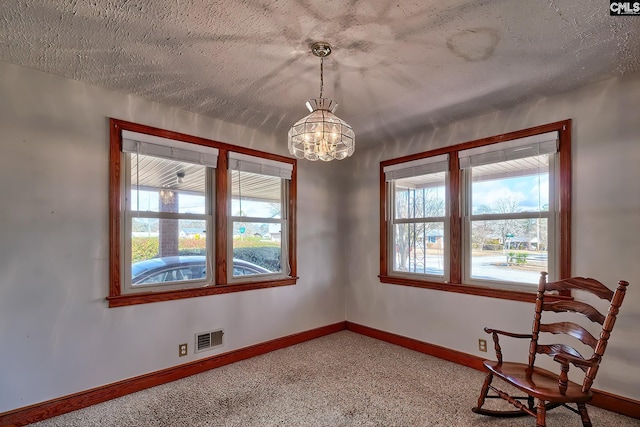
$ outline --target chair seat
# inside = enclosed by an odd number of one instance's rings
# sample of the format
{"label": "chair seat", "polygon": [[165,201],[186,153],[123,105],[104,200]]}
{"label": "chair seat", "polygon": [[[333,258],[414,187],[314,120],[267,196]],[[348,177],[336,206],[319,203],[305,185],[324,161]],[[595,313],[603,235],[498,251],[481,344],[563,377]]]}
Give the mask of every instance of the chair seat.
{"label": "chair seat", "polygon": [[501,364],[495,361],[488,360],[483,363],[486,368],[501,379],[530,395],[548,402],[567,403],[567,402],[580,403],[585,403],[592,399],[592,391],[582,392],[581,385],[569,381],[565,395],[560,393],[558,383],[558,375],[552,372],[539,368],[534,368],[533,373],[529,379],[526,375],[527,364],[520,363],[504,362]]}

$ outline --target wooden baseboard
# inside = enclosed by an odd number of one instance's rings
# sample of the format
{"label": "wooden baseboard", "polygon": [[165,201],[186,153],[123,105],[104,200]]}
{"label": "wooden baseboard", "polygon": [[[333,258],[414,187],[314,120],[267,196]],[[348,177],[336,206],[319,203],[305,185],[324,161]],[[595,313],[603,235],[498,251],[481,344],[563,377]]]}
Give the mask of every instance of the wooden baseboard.
{"label": "wooden baseboard", "polygon": [[44,402],[0,414],[0,426],[22,426],[66,413],[152,387],[170,382],[222,366],[287,347],[346,329],[346,321],[295,334],[240,349],[147,374]]}
{"label": "wooden baseboard", "polygon": [[592,389],[593,393],[593,397],[590,403],[592,405],[598,407],[638,419],[640,419],[640,401],[638,401],[621,396],[616,395],[600,390]]}
{"label": "wooden baseboard", "polygon": [[[0,427],[16,427],[39,421],[169,382],[242,360],[287,347],[346,329],[361,334],[479,370],[483,370],[482,358],[454,350],[350,322],[345,321],[273,340],[174,367],[125,380],[0,414]],[[632,417],[640,419],[640,402],[594,389],[594,396],[590,404],[608,410]]]}
{"label": "wooden baseboard", "polygon": [[482,363],[485,359],[465,353],[399,335],[372,328],[347,321],[346,329],[354,332],[374,338],[416,351],[479,370],[485,370]]}
{"label": "wooden baseboard", "polygon": [[[414,339],[391,333],[372,328],[347,321],[346,328],[351,331],[430,355],[465,366],[484,371],[482,363],[484,359],[465,353],[420,341]],[[633,400],[625,397],[619,396],[603,391],[592,389],[593,393],[593,398],[588,404],[638,419],[640,419],[640,401]],[[478,390],[480,390],[480,384],[478,384]]]}

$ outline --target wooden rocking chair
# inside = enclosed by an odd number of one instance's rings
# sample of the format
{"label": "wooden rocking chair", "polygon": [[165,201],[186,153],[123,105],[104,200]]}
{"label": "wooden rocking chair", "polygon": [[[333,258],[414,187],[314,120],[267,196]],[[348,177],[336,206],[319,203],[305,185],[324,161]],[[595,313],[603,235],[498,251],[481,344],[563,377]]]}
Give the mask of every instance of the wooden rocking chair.
{"label": "wooden rocking chair", "polygon": [[[471,411],[480,414],[501,417],[511,417],[529,415],[536,417],[536,427],[544,427],[546,411],[561,405],[580,415],[584,427],[592,427],[585,404],[593,398],[590,389],[596,375],[628,285],[627,281],[619,281],[617,289],[613,292],[597,280],[577,277],[550,283],[545,282],[547,273],[542,272],[536,299],[534,320],[531,334],[516,334],[488,328],[483,329],[492,336],[495,346],[497,361],[485,361],[484,365],[488,370],[488,374],[483,384],[477,404]],[[561,300],[549,301],[545,300],[545,293],[549,291],[566,291],[577,290],[588,292],[611,303],[606,316],[587,303],[571,300]],[[528,363],[503,362],[499,339],[499,335],[530,340]],[[565,344],[540,344],[538,340],[541,333],[569,336],[594,349],[590,358],[586,359],[574,348]],[[583,315],[589,320],[602,325],[602,330],[598,339],[575,322],[576,313]],[[535,366],[536,354],[547,354],[559,363],[559,374]],[[517,408],[516,410],[501,411],[483,408],[486,398],[502,398]],[[526,397],[513,397],[491,384],[494,376],[523,392]],[[581,385],[568,380],[569,363],[586,372]],[[574,317],[566,321],[556,321],[560,315],[554,315],[554,323],[545,324],[541,323],[542,311],[550,311]],[[498,395],[487,395],[490,389]],[[567,404],[576,404],[577,410]],[[562,343],[567,339],[560,339]]]}

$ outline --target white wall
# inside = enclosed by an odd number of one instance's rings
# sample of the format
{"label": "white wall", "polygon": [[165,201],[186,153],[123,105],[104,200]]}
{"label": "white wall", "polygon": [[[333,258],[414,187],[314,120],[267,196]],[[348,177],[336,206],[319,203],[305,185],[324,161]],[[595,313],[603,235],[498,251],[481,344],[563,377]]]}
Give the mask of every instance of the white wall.
{"label": "white wall", "polygon": [[347,319],[351,321],[480,356],[476,343],[486,325],[527,331],[530,327],[529,304],[379,283],[378,169],[381,160],[569,118],[574,119],[573,173],[573,269],[576,274],[596,277],[611,284],[621,278],[632,282],[596,383],[598,389],[640,400],[640,263],[635,260],[640,250],[640,123],[636,105],[640,90],[640,74],[611,80],[574,92],[556,96],[373,147],[359,144],[355,156],[340,163],[298,162],[298,284],[293,286],[107,309],[108,225],[107,209],[108,169],[108,116],[286,155],[285,135],[274,136],[120,94],[8,64],[0,63],[0,238],[0,413],[197,359],[193,355],[177,358],[177,343],[193,342],[193,333],[221,327],[226,331],[224,349],[197,354],[205,357]]}
{"label": "white wall", "polygon": [[[380,283],[376,276],[379,272],[379,161],[566,119],[573,119],[572,258],[572,274],[597,278],[613,288],[620,279],[630,281],[629,289],[595,384],[595,388],[640,401],[640,261],[640,117],[638,106],[640,95],[640,73],[621,78],[613,79],[572,92],[538,100],[510,109],[455,123],[449,126],[389,141],[381,145],[359,150],[347,163],[342,180],[351,183],[349,196],[344,199],[346,248],[349,255],[347,282],[347,320],[483,357],[493,357],[492,353],[477,352],[477,339],[485,336],[482,327],[488,326],[525,333],[531,329],[533,304]],[[505,347],[516,358],[527,353],[525,348],[517,350],[513,342]]]}
{"label": "white wall", "polygon": [[[138,98],[0,62],[0,233],[0,412],[21,407],[287,335],[345,320],[344,289],[338,278],[341,263],[338,239],[337,201],[335,176],[319,166],[299,161],[298,201],[298,285],[109,309],[105,300],[108,290],[108,116],[280,154],[286,154],[286,135],[271,135],[159,105]],[[194,333],[224,327],[225,348],[192,355]],[[177,358],[178,343],[189,342],[189,357]]]}

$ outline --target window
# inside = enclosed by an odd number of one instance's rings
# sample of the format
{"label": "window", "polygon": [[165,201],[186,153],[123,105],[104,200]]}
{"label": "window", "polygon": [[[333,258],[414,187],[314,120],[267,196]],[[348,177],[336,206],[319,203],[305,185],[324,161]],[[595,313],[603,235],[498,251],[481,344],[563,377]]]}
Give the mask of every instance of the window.
{"label": "window", "polygon": [[[239,278],[246,279],[252,275],[288,274],[289,267],[287,263],[287,210],[284,202],[288,184],[291,178],[292,166],[288,164],[246,155],[230,152],[229,157],[230,181],[232,202],[230,208],[229,235],[233,236],[232,243],[229,247],[233,259],[244,261],[244,266],[234,266],[228,279],[232,281]],[[258,264],[258,268],[252,267],[251,263]]]}
{"label": "window", "polygon": [[110,293],[108,298],[110,307],[293,284],[296,280],[295,273],[295,160],[217,142],[112,119],[111,124],[110,199]]}
{"label": "window", "polygon": [[[124,229],[123,262],[123,293],[156,291],[163,289],[178,289],[195,286],[196,282],[201,286],[212,280],[212,244],[213,226],[212,203],[215,191],[212,185],[213,171],[217,165],[218,149],[195,145],[141,133],[124,130],[122,134],[122,147],[124,163],[124,208],[122,213]],[[185,274],[184,268],[194,263],[202,264],[200,274]]]}
{"label": "window", "polygon": [[382,162],[381,167],[381,282],[528,301],[532,301],[541,271],[547,271],[552,280],[570,276],[570,120],[521,131]]}
{"label": "window", "polygon": [[555,256],[557,252],[557,240],[555,236],[556,213],[558,209],[557,190],[554,183],[558,183],[555,165],[558,137],[556,131],[465,150],[458,152],[463,179],[463,209],[464,279],[466,283],[490,284],[497,283],[516,289],[531,290],[532,286],[537,287],[541,271],[547,271],[551,280],[557,279]]}
{"label": "window", "polygon": [[390,198],[390,216],[389,239],[391,243],[389,256],[391,269],[394,273],[410,275],[414,273],[429,276],[435,280],[444,281],[448,274],[448,253],[445,246],[445,235],[448,231],[447,203],[445,195],[448,156],[447,154],[389,166],[383,169]]}

